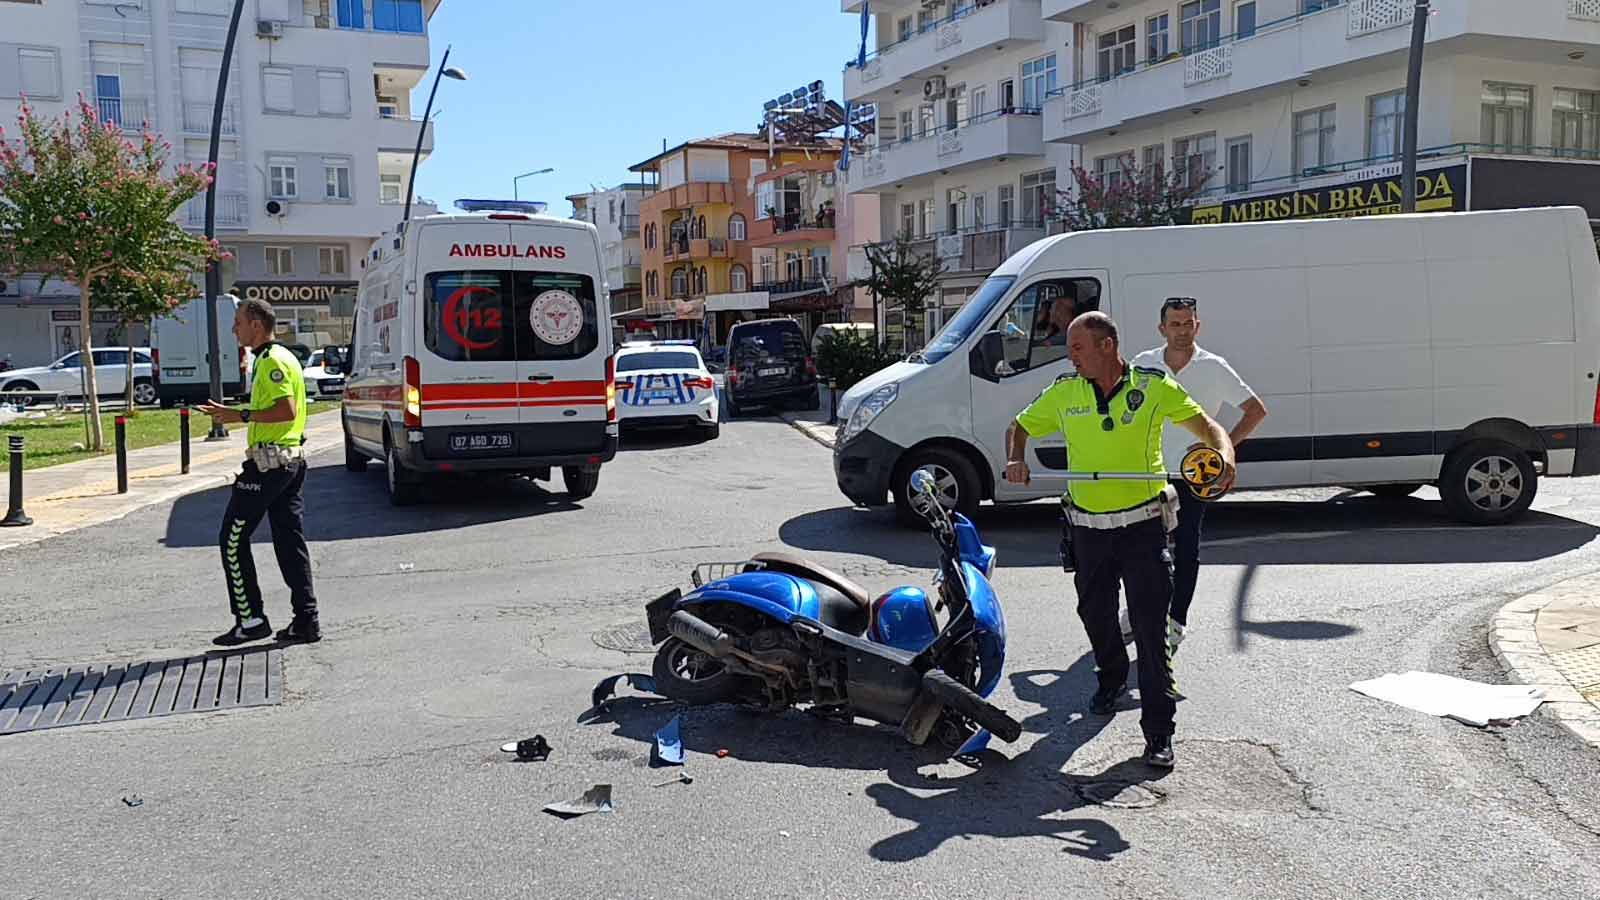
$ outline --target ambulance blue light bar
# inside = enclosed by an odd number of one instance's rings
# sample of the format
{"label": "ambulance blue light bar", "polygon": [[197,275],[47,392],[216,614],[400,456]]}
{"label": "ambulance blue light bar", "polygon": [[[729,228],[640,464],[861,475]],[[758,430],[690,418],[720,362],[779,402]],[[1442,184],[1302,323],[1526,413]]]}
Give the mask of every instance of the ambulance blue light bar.
{"label": "ambulance blue light bar", "polygon": [[519,212],[532,215],[544,214],[548,207],[548,203],[541,201],[501,200],[487,199],[457,199],[454,204],[456,208],[464,212],[474,213],[483,212]]}

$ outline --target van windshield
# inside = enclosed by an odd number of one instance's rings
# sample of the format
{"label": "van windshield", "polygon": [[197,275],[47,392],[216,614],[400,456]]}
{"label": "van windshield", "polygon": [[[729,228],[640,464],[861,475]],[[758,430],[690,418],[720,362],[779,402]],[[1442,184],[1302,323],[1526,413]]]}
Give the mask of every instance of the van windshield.
{"label": "van windshield", "polygon": [[926,346],[919,357],[927,363],[937,363],[961,347],[988,316],[997,302],[1015,282],[1015,276],[995,276],[987,279],[960,310]]}

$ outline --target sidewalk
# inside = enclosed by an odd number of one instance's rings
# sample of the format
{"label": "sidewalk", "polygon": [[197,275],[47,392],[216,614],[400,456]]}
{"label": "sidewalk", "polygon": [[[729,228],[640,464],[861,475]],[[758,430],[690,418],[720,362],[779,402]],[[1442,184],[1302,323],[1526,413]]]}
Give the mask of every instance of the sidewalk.
{"label": "sidewalk", "polygon": [[838,428],[843,426],[842,422],[837,426],[826,424],[829,415],[827,394],[824,394],[822,408],[816,411],[782,411],[778,413],[779,418],[814,440],[831,450],[834,446]]}
{"label": "sidewalk", "polygon": [[[24,511],[35,521],[30,526],[0,528],[0,551],[33,543],[75,530],[115,520],[140,509],[196,491],[231,483],[244,457],[244,427],[231,426],[229,439],[209,444],[204,441],[208,420],[199,417],[192,423],[191,470],[187,476],[180,473],[180,446],[178,442],[128,452],[129,493],[118,495],[115,454],[24,472]],[[329,414],[312,417],[307,424],[307,452],[338,446],[342,440],[339,416]],[[0,471],[0,517],[9,506],[9,478]]]}
{"label": "sidewalk", "polygon": [[1600,749],[1600,572],[1565,581],[1509,602],[1495,615],[1489,640],[1492,650],[1515,681],[1545,688],[1544,710],[1592,746]]}

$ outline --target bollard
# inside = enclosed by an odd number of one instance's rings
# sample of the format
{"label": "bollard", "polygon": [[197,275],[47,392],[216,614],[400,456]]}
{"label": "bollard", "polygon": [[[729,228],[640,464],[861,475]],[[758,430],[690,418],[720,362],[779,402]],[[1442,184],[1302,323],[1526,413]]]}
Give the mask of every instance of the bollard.
{"label": "bollard", "polygon": [[31,525],[33,521],[23,510],[23,483],[22,478],[24,454],[24,438],[19,435],[9,436],[9,494],[8,509],[4,519],[0,519],[0,526],[15,527]]}
{"label": "bollard", "polygon": [[838,425],[837,410],[838,400],[837,381],[829,381],[830,408],[829,417],[827,424],[834,426]]}
{"label": "bollard", "polygon": [[189,474],[190,470],[191,451],[190,442],[190,408],[185,404],[180,410],[180,446],[181,474]]}
{"label": "bollard", "polygon": [[127,452],[126,441],[126,416],[117,416],[115,420],[115,433],[117,468],[118,494],[124,494],[128,492]]}

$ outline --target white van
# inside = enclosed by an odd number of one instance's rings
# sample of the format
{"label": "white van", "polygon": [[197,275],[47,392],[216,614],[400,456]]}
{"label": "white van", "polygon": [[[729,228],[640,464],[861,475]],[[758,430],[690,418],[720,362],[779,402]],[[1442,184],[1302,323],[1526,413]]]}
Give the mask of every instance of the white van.
{"label": "white van", "polygon": [[[154,355],[155,382],[160,403],[166,409],[182,403],[199,404],[210,398],[210,369],[204,296],[186,302],[169,316],[154,320],[151,325],[151,343]],[[230,293],[215,297],[219,354],[221,358],[221,383],[225,399],[245,394],[245,372],[249,362],[249,351],[239,347],[232,330],[239,299]]]}
{"label": "white van", "polygon": [[1002,480],[1005,430],[1016,414],[1069,368],[1064,342],[1050,335],[1048,305],[1070,297],[1080,312],[1098,308],[1117,320],[1125,358],[1163,343],[1156,329],[1162,301],[1171,296],[1197,297],[1202,346],[1225,356],[1262,398],[1270,412],[1261,429],[1239,448],[1239,488],[1347,486],[1400,497],[1427,483],[1436,484],[1452,514],[1471,523],[1494,524],[1515,519],[1533,502],[1537,477],[1599,474],[1600,263],[1586,214],[1576,207],[1546,209],[1079,232],[1047,238],[1024,248],[1001,265],[923,351],[862,381],[844,396],[834,466],[840,490],[858,505],[881,505],[889,494],[904,513],[909,473],[922,465],[936,468],[951,504],[970,512],[983,499],[1015,503],[1062,493],[1068,462],[1062,437],[1028,443],[1032,485],[1016,486]]}
{"label": "white van", "polygon": [[615,457],[618,441],[610,318],[597,234],[594,225],[542,215],[544,203],[504,201],[457,201],[464,213],[415,217],[396,235],[384,235],[367,257],[356,306],[348,364],[343,409],[347,469],[362,472],[369,458],[386,461],[390,497],[398,505],[414,503],[428,473],[501,471],[547,478],[558,467],[573,498],[589,497],[596,488],[601,465]]}

